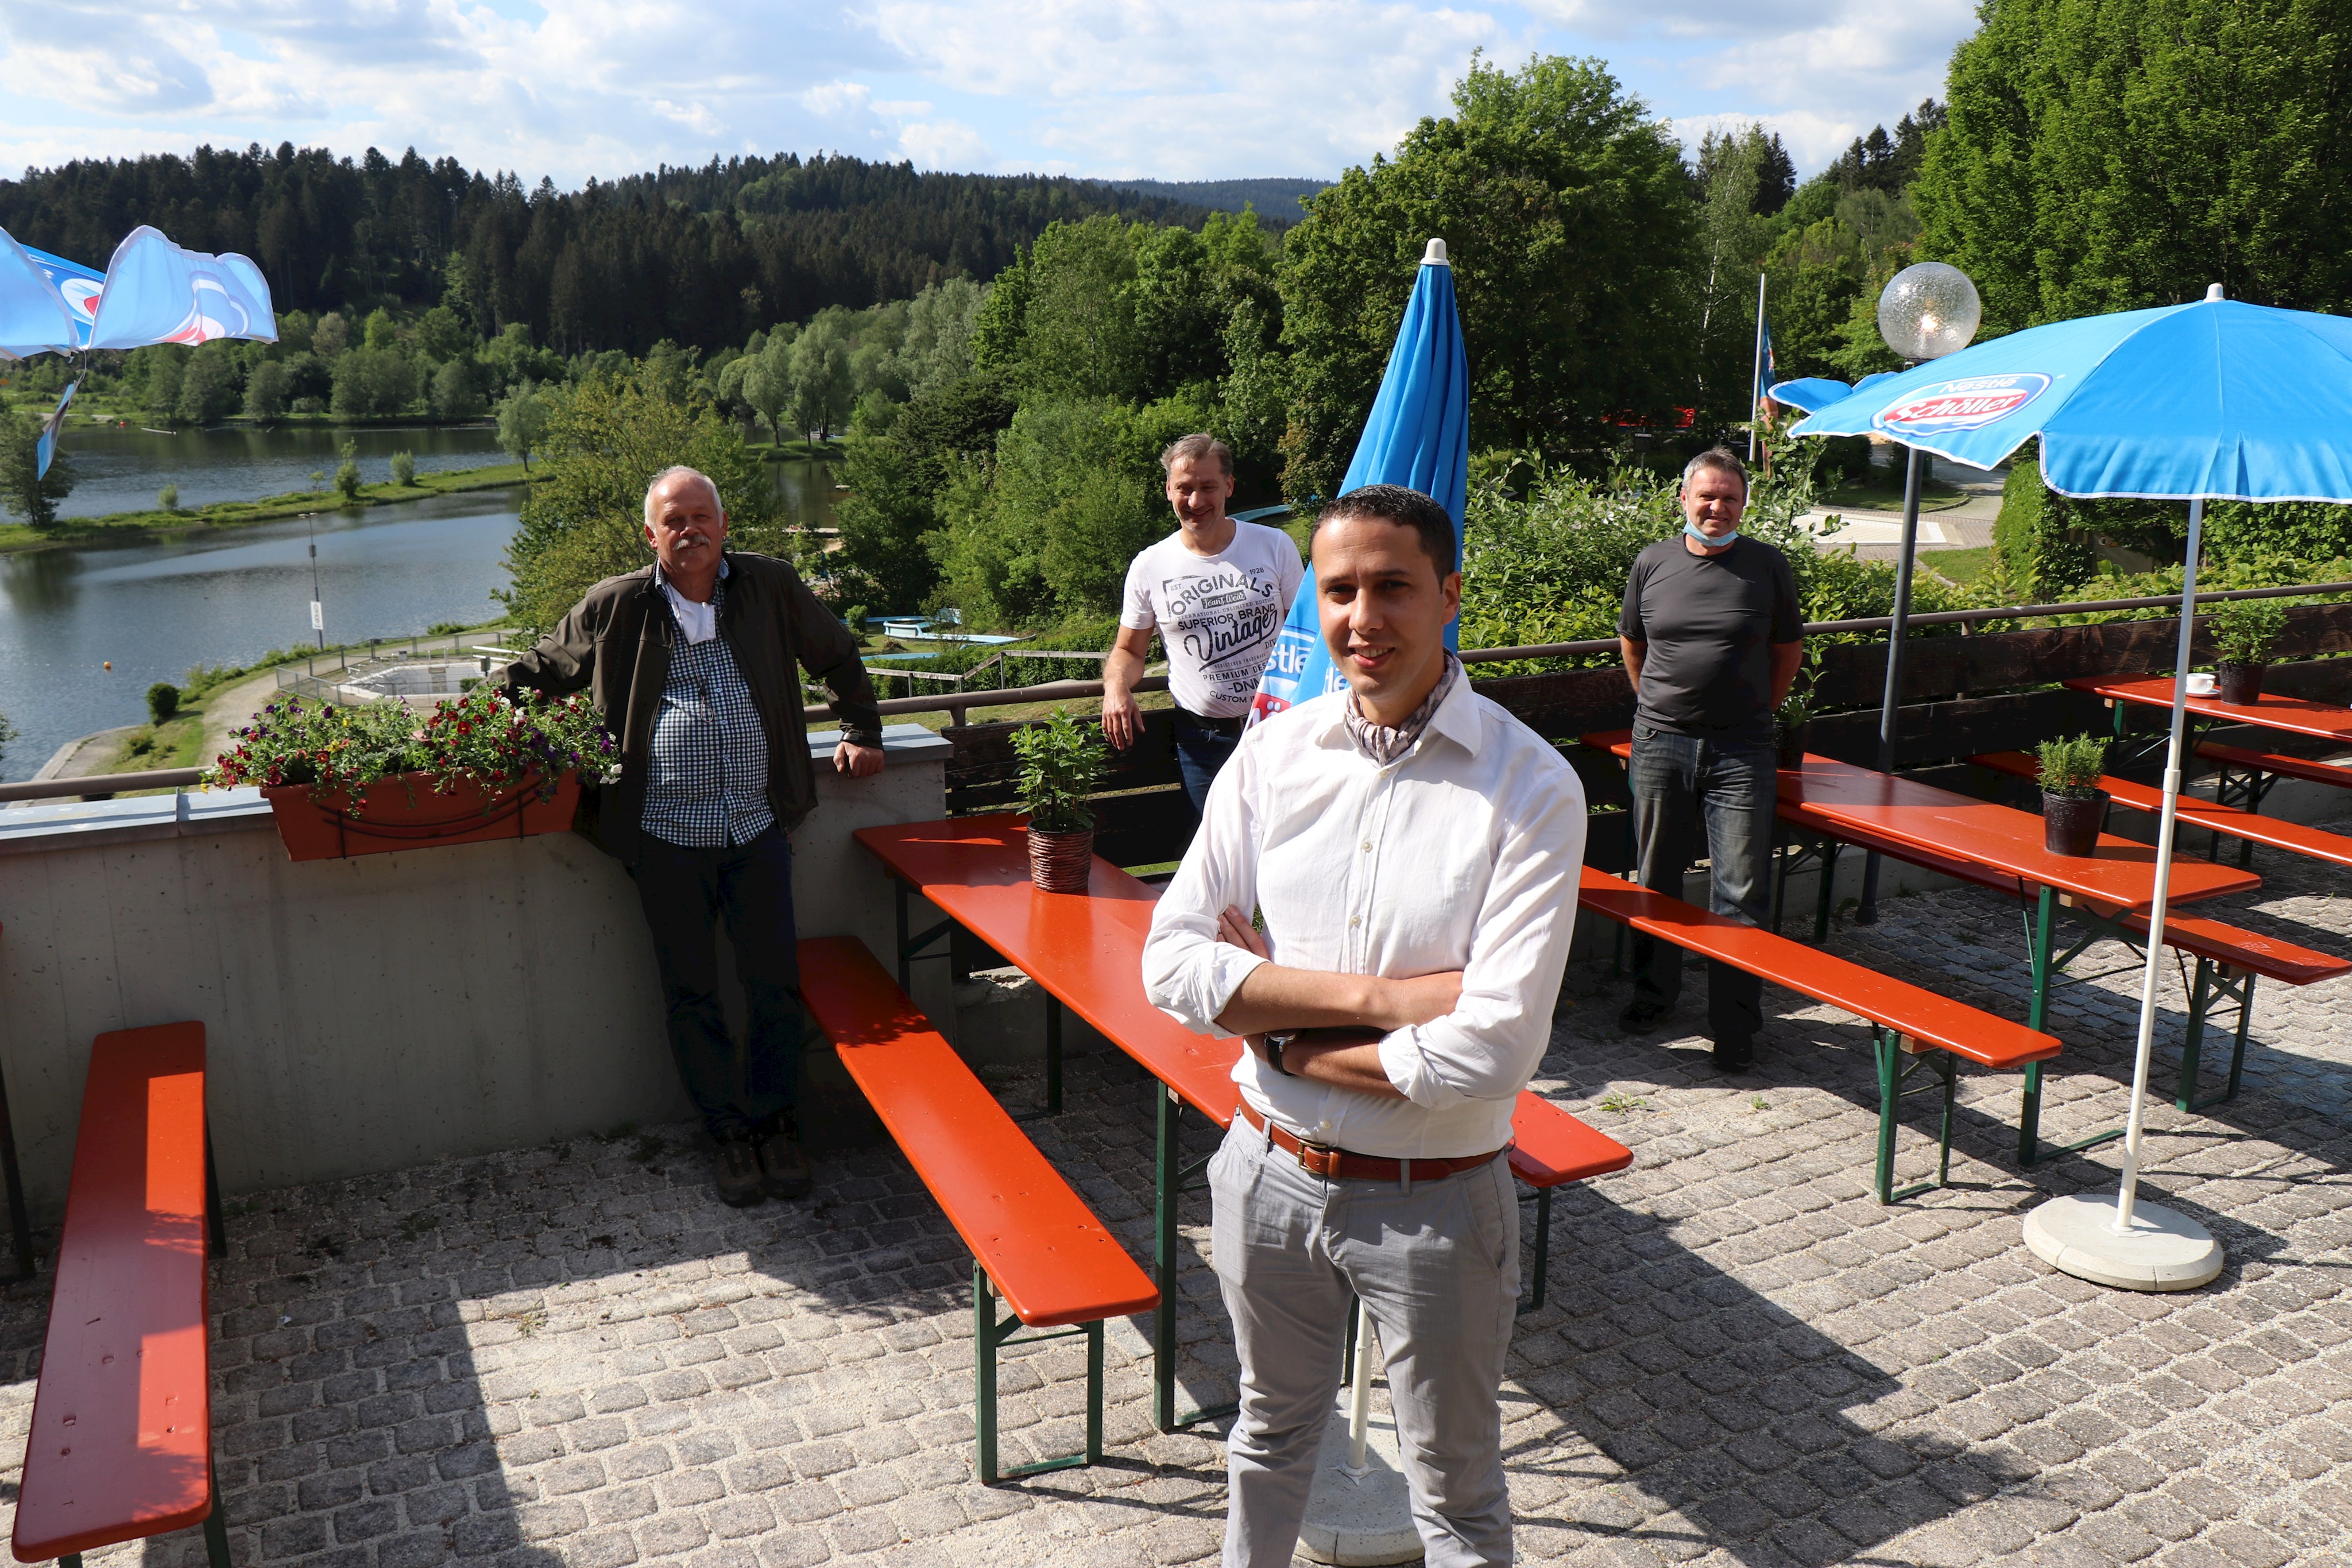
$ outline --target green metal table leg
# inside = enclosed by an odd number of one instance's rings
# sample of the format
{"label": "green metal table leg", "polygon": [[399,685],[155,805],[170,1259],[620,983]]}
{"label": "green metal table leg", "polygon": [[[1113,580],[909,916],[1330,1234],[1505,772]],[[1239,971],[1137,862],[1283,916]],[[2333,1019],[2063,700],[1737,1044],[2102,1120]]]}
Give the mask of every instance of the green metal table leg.
{"label": "green metal table leg", "polygon": [[1893,1202],[1893,1161],[1898,1104],[1895,1037],[1891,1030],[1882,1027],[1874,1030],[1874,1056],[1881,1101],[1875,1172],[1877,1197],[1882,1206]]}
{"label": "green metal table leg", "polygon": [[1156,1422],[1161,1431],[1175,1431],[1175,1350],[1178,1229],[1177,1212],[1181,1159],[1179,1131],[1181,1104],[1173,1089],[1158,1086],[1158,1135],[1155,1218],[1155,1281],[1160,1294],[1154,1315],[1154,1388]]}
{"label": "green metal table leg", "polygon": [[2204,1027],[2210,992],[2210,960],[2200,956],[2197,962],[2190,991],[2189,1011],[2185,1031],[2175,1103],[2177,1109],[2188,1113],[2194,1109]]}
{"label": "green metal table leg", "polygon": [[1049,993],[1046,999],[1046,1110],[1049,1114],[1060,1113],[1063,1103],[1063,1008],[1059,1001]]}
{"label": "green metal table leg", "polygon": [[1102,1457],[1105,1369],[1105,1326],[1101,1319],[1087,1323],[1088,1401],[1086,1443],[1084,1458],[1087,1465],[1098,1463]]}
{"label": "green metal table leg", "polygon": [[[2031,959],[2032,987],[2028,1028],[2042,1033],[2048,1011],[2051,979],[2051,948],[2054,921],[2055,896],[2053,890],[2044,885],[2039,892]],[[2027,1064],[2021,1113],[2019,1155],[2020,1166],[2032,1166],[2039,1156],[2038,1120],[2041,1105],[2042,1064],[2038,1061]]]}
{"label": "green metal table leg", "polygon": [[1821,848],[1814,942],[1817,946],[1826,941],[1830,933],[1836,867],[1841,847],[1836,841],[1823,839]]}
{"label": "green metal table leg", "polygon": [[980,1478],[984,1485],[999,1481],[998,1450],[997,1325],[992,1286],[977,1260],[973,1268],[975,1312],[975,1413]]}
{"label": "green metal table leg", "polygon": [[2243,1062],[2252,1019],[2256,984],[2259,977],[2249,970],[2243,977],[2240,1005],[2240,1014],[2236,1030],[2228,1084],[2223,1099],[2234,1098],[2240,1091]]}
{"label": "green metal table leg", "polygon": [[232,1568],[224,1514],[215,1486],[213,1490],[211,1508],[202,1523],[209,1568]]}
{"label": "green metal table leg", "polygon": [[[988,1484],[1097,1463],[1101,1456],[1104,1356],[1104,1329],[1100,1319],[1079,1325],[1020,1334],[1023,1324],[1017,1315],[997,1320],[994,1291],[982,1265],[975,1260],[973,1270],[975,1302],[975,1395],[980,1479]],[[999,1463],[998,1380],[997,1355],[1004,1345],[1083,1335],[1087,1343],[1087,1412],[1085,1448],[1081,1453],[1045,1459],[1006,1470]]]}
{"label": "green metal table leg", "polygon": [[1553,1188],[1547,1186],[1536,1189],[1533,1195],[1537,1207],[1535,1243],[1533,1252],[1533,1275],[1530,1299],[1517,1309],[1518,1313],[1523,1314],[1539,1310],[1545,1302],[1548,1279],[1549,1244]]}
{"label": "green metal table leg", "polygon": [[1950,1052],[1942,1052],[1940,1065],[1943,1081],[1942,1110],[1937,1186],[1948,1186],[1948,1171],[1954,1118],[1957,1069],[1957,1059]]}

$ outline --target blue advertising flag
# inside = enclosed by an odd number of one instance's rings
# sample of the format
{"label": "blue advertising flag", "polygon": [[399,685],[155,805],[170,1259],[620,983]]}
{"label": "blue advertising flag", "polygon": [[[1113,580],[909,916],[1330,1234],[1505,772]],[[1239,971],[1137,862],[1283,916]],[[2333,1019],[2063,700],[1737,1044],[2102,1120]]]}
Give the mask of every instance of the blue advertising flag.
{"label": "blue advertising flag", "polygon": [[142,225],[124,238],[110,259],[86,345],[94,349],[126,349],[163,342],[196,344],[228,337],[276,342],[277,335],[270,292],[257,267],[247,257],[232,253],[215,256],[185,250],[152,227]]}
{"label": "blue advertising flag", "polygon": [[48,265],[57,259],[26,248],[0,229],[0,360],[26,358],[44,351],[69,351],[87,340],[87,331],[77,331],[76,314],[56,281]]}
{"label": "blue advertising flag", "polygon": [[79,388],[79,378],[68,386],[52,413],[43,423],[37,440],[37,478],[45,478],[51,465],[57,441],[62,430],[67,408]]}
{"label": "blue advertising flag", "polygon": [[[1375,401],[1339,490],[1342,495],[1373,483],[1404,486],[1431,496],[1444,507],[1454,523],[1458,570],[1467,488],[1468,397],[1466,361],[1454,298],[1453,277],[1443,240],[1430,240]],[[1344,683],[1321,639],[1314,571],[1309,563],[1251,706],[1250,723],[1339,688]],[[1458,626],[1447,627],[1447,646],[1457,646]]]}

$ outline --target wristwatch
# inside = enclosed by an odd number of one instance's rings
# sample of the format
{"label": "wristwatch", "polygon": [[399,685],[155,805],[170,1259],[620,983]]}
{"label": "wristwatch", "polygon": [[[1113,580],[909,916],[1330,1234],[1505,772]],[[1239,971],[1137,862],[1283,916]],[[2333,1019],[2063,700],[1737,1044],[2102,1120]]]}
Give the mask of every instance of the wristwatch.
{"label": "wristwatch", "polygon": [[1265,1059],[1277,1073],[1286,1076],[1291,1076],[1284,1062],[1285,1049],[1297,1039],[1297,1031],[1270,1032],[1264,1037],[1265,1043]]}

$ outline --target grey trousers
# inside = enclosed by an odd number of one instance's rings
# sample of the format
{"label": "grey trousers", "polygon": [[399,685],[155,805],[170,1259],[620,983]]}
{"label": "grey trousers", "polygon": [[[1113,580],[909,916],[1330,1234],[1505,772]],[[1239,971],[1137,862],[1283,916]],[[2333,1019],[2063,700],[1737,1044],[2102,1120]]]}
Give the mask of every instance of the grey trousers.
{"label": "grey trousers", "polygon": [[1414,1520],[1430,1568],[1499,1568],[1513,1562],[1510,1505],[1500,1450],[1499,1386],[1517,1298],[1519,1226],[1507,1159],[1406,1189],[1401,1183],[1321,1180],[1237,1116],[1208,1170],[1213,1203],[1213,1260],[1234,1328],[1240,1367],[1240,1413],[1228,1442],[1229,1512],[1223,1553],[1224,1568],[1288,1568],[1311,1488],[1326,1426],[1334,1407],[1352,1297],[1367,1303],[1382,1350]]}

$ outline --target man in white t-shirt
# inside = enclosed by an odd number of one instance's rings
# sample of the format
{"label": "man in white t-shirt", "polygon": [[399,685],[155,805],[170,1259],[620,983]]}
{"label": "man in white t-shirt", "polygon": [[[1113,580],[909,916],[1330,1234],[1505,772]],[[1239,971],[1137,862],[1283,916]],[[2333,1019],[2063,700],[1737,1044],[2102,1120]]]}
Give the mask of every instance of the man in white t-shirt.
{"label": "man in white t-shirt", "polygon": [[1119,636],[1105,665],[1102,730],[1114,748],[1128,749],[1142,733],[1142,716],[1133,695],[1156,629],[1168,655],[1176,757],[1186,794],[1197,819],[1212,781],[1237,744],[1264,669],[1305,572],[1297,543],[1284,530],[1228,518],[1224,508],[1234,486],[1231,449],[1204,433],[1174,441],[1160,456],[1179,530],[1137,555],[1126,577]]}

